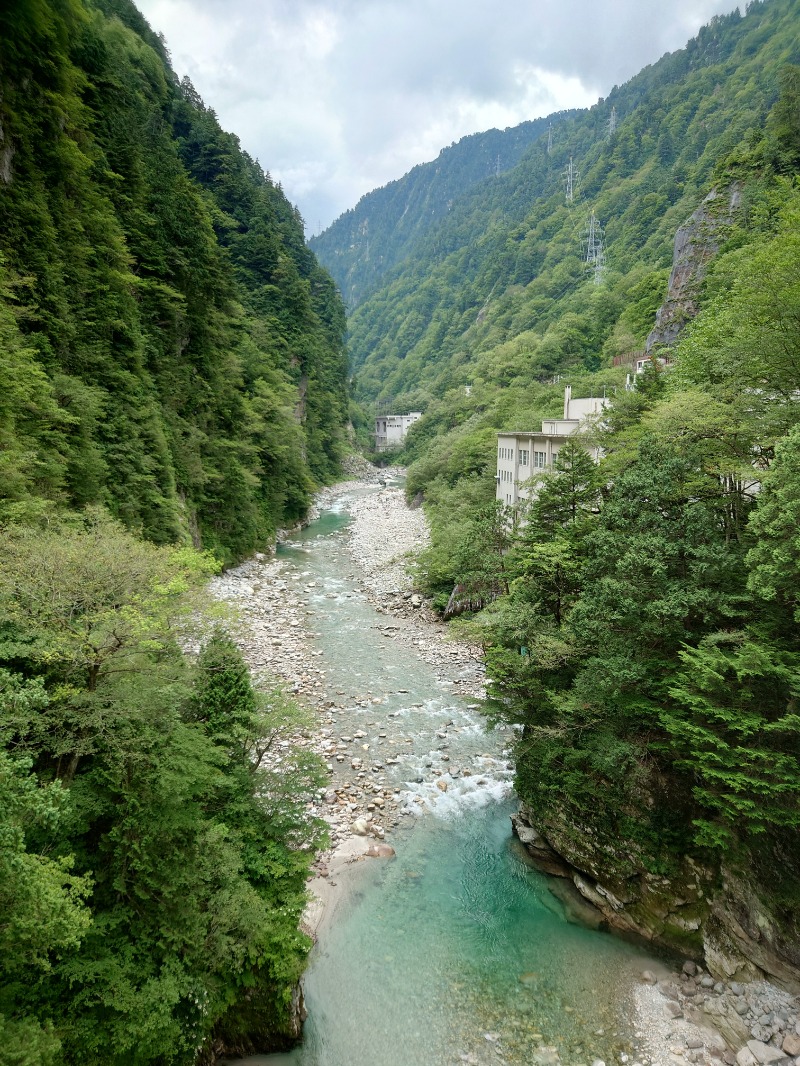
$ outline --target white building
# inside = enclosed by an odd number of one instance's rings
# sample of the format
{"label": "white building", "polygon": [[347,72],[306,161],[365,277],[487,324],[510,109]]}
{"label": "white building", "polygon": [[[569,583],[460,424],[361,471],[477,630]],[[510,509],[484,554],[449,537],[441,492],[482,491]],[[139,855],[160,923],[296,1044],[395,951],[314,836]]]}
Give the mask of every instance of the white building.
{"label": "white building", "polygon": [[[570,386],[565,387],[563,419],[543,420],[541,432],[511,432],[498,434],[496,489],[496,499],[508,506],[531,499],[531,489],[536,490],[529,480],[535,475],[552,469],[553,463],[566,439],[574,434],[586,432],[595,422],[609,401],[605,398],[572,399]],[[586,449],[597,463],[600,457],[600,448],[591,447]]]}
{"label": "white building", "polygon": [[382,451],[401,445],[410,426],[423,416],[421,412],[412,412],[407,414],[391,415],[383,415],[376,418],[375,445],[377,451]]}

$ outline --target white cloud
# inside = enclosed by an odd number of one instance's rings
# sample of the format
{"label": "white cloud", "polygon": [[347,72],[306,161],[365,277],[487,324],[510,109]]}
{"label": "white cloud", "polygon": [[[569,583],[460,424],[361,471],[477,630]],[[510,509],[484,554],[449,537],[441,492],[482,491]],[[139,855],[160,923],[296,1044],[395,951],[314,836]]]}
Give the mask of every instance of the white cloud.
{"label": "white cloud", "polygon": [[681,47],[712,15],[733,9],[728,0],[575,0],[229,0],[137,0],[152,28],[165,34],[178,75],[188,74],[208,106],[216,111],[224,127],[238,134],[245,149],[278,179],[313,231],[329,223],[368,190],[402,175],[415,164],[434,158],[441,148],[464,135],[496,126],[502,128],[561,109],[588,106],[666,52]]}

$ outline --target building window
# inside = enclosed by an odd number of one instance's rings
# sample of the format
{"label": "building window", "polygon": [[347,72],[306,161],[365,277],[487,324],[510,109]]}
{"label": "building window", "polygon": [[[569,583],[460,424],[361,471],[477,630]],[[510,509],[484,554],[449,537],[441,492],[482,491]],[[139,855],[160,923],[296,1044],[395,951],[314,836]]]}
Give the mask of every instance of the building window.
{"label": "building window", "polygon": [[520,449],[519,454],[519,466],[527,466],[529,461],[529,451],[524,449]]}
{"label": "building window", "polygon": [[546,452],[542,451],[534,451],[533,456],[533,465],[535,469],[543,469],[546,465]]}

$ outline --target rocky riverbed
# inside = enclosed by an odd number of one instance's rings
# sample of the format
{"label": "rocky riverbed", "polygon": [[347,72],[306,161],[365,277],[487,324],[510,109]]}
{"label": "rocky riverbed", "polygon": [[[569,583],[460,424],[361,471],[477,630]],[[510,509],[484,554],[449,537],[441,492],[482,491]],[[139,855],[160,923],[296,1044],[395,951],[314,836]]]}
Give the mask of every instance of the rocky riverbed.
{"label": "rocky riverbed", "polygon": [[[331,848],[316,864],[317,873],[329,880],[342,865],[367,850],[370,838],[380,840],[408,814],[425,805],[423,799],[386,782],[386,771],[408,757],[414,748],[401,716],[385,708],[394,693],[367,687],[331,688],[320,652],[313,645],[314,598],[320,596],[319,584],[295,562],[275,556],[259,555],[211,581],[212,595],[237,609],[233,632],[256,679],[280,679],[291,693],[313,712],[313,726],[282,741],[316,751],[326,762],[332,781],[308,813],[322,817],[330,828]],[[335,499],[349,494],[348,510],[353,519],[340,536],[351,561],[356,593],[373,605],[386,621],[377,625],[381,638],[409,647],[419,659],[433,667],[438,681],[454,694],[477,699],[483,695],[483,670],[478,648],[448,639],[446,628],[412,588],[406,568],[410,556],[427,543],[428,533],[423,511],[407,508],[401,488],[388,486],[364,496],[365,478],[326,489],[316,500],[316,509],[324,509]],[[449,717],[436,725],[437,766],[428,758],[426,769],[442,793],[454,779],[490,771],[510,781],[511,765],[495,751],[485,753],[484,761],[465,767],[450,764],[450,740],[463,726]],[[376,714],[359,729],[339,728],[348,711],[374,709]],[[364,840],[361,848],[352,841],[353,835]]]}
{"label": "rocky riverbed", "polygon": [[[360,686],[356,675],[347,685],[330,683],[328,668],[313,643],[321,590],[317,581],[296,559],[259,555],[211,582],[213,596],[237,607],[234,633],[255,676],[280,680],[311,712],[311,725],[283,742],[314,750],[325,760],[331,779],[308,810],[328,822],[332,848],[317,859],[306,926],[313,935],[335,909],[342,882],[351,879],[357,863],[393,855],[393,849],[384,838],[425,807],[431,795],[441,794],[470,778],[480,785],[486,777],[510,787],[511,766],[507,758],[510,735],[495,742],[490,750],[458,766],[450,760],[464,725],[455,715],[436,724],[421,750],[432,740],[431,757],[420,762],[419,793],[409,792],[391,772],[399,765],[405,767],[418,739],[408,735],[401,713],[389,709],[406,690]],[[720,983],[693,962],[687,962],[681,971],[655,965],[631,991],[629,1007],[635,1042],[618,1053],[619,1066],[717,1066],[800,1066],[800,1024],[797,998],[766,983]],[[409,558],[429,541],[423,511],[407,508],[401,489],[378,481],[394,474],[360,466],[353,481],[325,490],[316,503],[321,510],[347,494],[351,523],[335,537],[349,559],[352,595],[367,599],[383,618],[376,626],[382,640],[404,646],[434,669],[438,682],[449,692],[477,700],[483,695],[483,670],[478,648],[449,640],[446,628],[415,591],[406,569]],[[531,1066],[559,1066],[558,1049],[542,1046],[532,1052]],[[502,1061],[502,1048],[486,1039],[492,1062]],[[375,491],[365,495],[365,481],[375,484]],[[364,726],[352,727],[354,710]]]}

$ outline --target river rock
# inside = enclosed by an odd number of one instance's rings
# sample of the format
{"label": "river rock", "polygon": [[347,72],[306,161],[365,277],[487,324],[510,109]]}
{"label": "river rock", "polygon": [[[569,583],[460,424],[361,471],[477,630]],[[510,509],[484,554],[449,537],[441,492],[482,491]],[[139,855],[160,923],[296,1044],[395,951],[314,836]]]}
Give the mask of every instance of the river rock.
{"label": "river rock", "polygon": [[366,836],[368,834],[369,828],[368,824],[364,818],[356,818],[352,824],[351,829],[354,834],[362,836]]}
{"label": "river rock", "polygon": [[386,843],[371,844],[364,853],[366,857],[387,858],[393,858],[396,854],[395,849]]}
{"label": "river rock", "polygon": [[800,1035],[794,1034],[789,1034],[783,1039],[782,1049],[787,1055],[793,1057],[800,1056]]}
{"label": "river rock", "polygon": [[751,1040],[747,1042],[747,1047],[757,1062],[764,1066],[770,1066],[787,1058],[786,1053],[781,1049],[757,1040]]}

